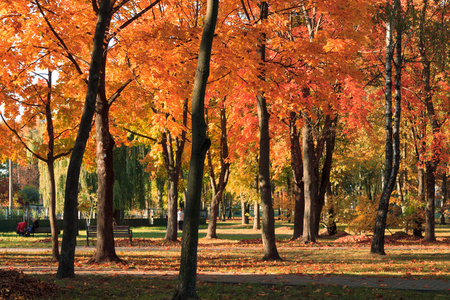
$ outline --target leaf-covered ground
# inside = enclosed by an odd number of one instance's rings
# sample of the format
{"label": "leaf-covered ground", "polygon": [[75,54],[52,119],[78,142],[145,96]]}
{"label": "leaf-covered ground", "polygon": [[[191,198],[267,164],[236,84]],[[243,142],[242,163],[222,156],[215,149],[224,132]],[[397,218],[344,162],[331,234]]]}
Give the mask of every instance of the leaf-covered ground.
{"label": "leaf-covered ground", "polygon": [[[291,227],[285,226],[277,227],[278,247],[284,262],[262,262],[262,243],[259,234],[250,228],[237,225],[221,229],[219,235],[220,239],[209,239],[203,238],[199,239],[198,273],[216,272],[266,274],[342,275],[408,278],[437,278],[450,280],[450,241],[448,235],[439,235],[436,242],[429,243],[405,234],[393,234],[386,237],[386,256],[369,255],[371,237],[364,235],[349,235],[343,232],[333,237],[321,236],[317,243],[306,245],[300,241],[293,241],[288,238],[292,233]],[[73,282],[73,286],[67,281],[55,281],[51,274],[57,269],[57,263],[53,262],[48,247],[50,239],[46,237],[27,238],[1,235],[0,241],[0,265],[13,269],[33,269],[40,273],[39,278],[47,278],[44,283],[13,270],[2,270],[3,278],[12,277],[18,280],[2,280],[2,299],[38,299],[43,288],[50,293],[43,298],[54,298],[50,295],[55,291],[59,296],[72,291],[79,294],[84,290],[91,291],[92,287],[85,275]],[[127,277],[126,272],[130,270],[146,273],[154,271],[171,272],[179,270],[180,240],[171,243],[157,236],[147,228],[135,229],[132,247],[127,239],[116,239],[117,253],[127,264],[87,264],[96,247],[82,247],[76,252],[75,267],[95,273],[102,270],[110,270],[110,276],[96,277],[98,282],[104,282],[105,278],[118,277],[117,281],[126,280],[132,282],[133,290],[119,285],[116,290],[112,284],[111,297],[135,299],[126,295],[146,294],[149,289],[140,288],[141,280]],[[152,291],[160,291],[160,298],[153,295],[152,299],[163,299],[176,283],[155,279],[149,283],[154,287]],[[314,296],[314,291],[321,290],[317,295],[327,298],[326,293],[340,298],[346,295],[356,295],[356,292],[347,290],[316,289],[305,293]],[[217,285],[199,285],[206,289],[207,299],[227,299],[225,294],[216,293]],[[243,286],[233,286],[237,293],[229,299],[241,299]],[[258,287],[255,291],[256,295],[272,295],[270,290],[262,290]],[[97,283],[101,288],[100,294],[111,285]],[[96,294],[92,292],[92,299],[97,298]],[[6,249],[16,246],[22,249]],[[288,288],[284,287],[281,292],[286,292]],[[84,238],[80,236],[81,246]],[[290,295],[294,295],[294,291],[289,291]]]}
{"label": "leaf-covered ground", "polygon": [[32,299],[49,298],[56,297],[61,292],[59,287],[53,283],[50,283],[22,273],[15,270],[4,270],[0,269],[0,299]]}

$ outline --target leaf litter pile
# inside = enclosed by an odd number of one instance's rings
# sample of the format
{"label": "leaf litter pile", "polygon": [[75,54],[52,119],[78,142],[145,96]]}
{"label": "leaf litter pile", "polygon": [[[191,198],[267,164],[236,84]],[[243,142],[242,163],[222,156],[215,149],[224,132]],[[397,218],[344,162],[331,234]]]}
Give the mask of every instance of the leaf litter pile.
{"label": "leaf litter pile", "polygon": [[52,298],[57,295],[61,293],[58,287],[53,283],[45,282],[30,276],[14,270],[0,270],[0,299],[29,299],[48,298]]}

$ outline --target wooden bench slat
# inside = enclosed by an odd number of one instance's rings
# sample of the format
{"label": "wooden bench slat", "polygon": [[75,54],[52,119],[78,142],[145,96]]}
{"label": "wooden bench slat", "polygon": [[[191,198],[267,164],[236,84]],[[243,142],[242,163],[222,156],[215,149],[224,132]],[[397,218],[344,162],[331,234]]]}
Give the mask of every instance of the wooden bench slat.
{"label": "wooden bench slat", "polygon": [[[114,237],[129,237],[130,241],[130,245],[132,245],[132,231],[129,226],[113,226],[113,233]],[[97,226],[87,226],[86,230],[87,232],[86,237],[87,235],[87,246],[89,246],[89,237],[97,237]]]}
{"label": "wooden bench slat", "polygon": [[[51,227],[39,227],[33,230],[35,231],[32,233],[30,233],[34,236],[35,232],[36,234],[41,233],[47,233],[47,235],[51,234]],[[60,230],[58,227],[57,229],[57,233],[59,236],[60,232]]]}

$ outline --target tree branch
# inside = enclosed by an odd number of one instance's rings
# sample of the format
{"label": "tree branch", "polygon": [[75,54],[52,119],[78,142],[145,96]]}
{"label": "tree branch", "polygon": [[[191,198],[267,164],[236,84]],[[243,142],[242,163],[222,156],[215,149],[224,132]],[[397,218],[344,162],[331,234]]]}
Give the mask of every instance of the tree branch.
{"label": "tree branch", "polygon": [[108,106],[111,106],[115,100],[119,97],[121,93],[128,85],[130,83],[134,80],[131,79],[128,79],[125,83],[124,82],[120,88],[109,98],[108,102]]}
{"label": "tree branch", "polygon": [[33,151],[28,146],[16,130],[10,126],[4,117],[2,113],[0,113],[0,116],[4,123],[11,132],[13,132],[25,148],[34,156],[40,160],[44,162],[47,162],[47,159],[39,155]]}
{"label": "tree branch", "polygon": [[[44,12],[42,7],[39,2],[39,0],[35,0],[39,10],[49,28],[53,34],[60,43],[62,47],[65,51],[67,55],[67,57],[74,65],[77,71],[80,75],[84,74],[79,65],[72,54],[69,50],[63,39],[62,39],[51,24]],[[87,83],[87,77],[83,80]]]}
{"label": "tree branch", "polygon": [[133,22],[139,18],[144,14],[151,9],[157,4],[163,0],[155,0],[155,1],[145,8],[140,12],[132,17],[132,18],[125,22],[113,33],[112,33],[111,37],[114,37],[121,31]]}

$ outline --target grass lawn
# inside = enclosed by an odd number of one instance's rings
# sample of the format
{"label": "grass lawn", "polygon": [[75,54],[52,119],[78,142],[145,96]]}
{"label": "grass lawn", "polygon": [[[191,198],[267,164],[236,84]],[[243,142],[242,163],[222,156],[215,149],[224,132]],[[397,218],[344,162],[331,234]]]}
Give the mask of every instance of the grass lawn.
{"label": "grass lawn", "polygon": [[[250,226],[235,222],[218,223],[218,239],[214,240],[206,239],[206,225],[200,229],[198,260],[198,272],[213,272],[271,274],[342,275],[408,278],[436,278],[450,280],[450,225],[436,227],[437,242],[427,243],[413,237],[387,234],[386,245],[387,256],[370,255],[370,236],[343,236],[333,237],[321,236],[316,244],[306,245],[298,241],[289,241],[292,234],[292,224],[277,223],[276,233],[278,250],[284,261],[280,262],[265,262],[261,260],[263,255],[260,234]],[[262,298],[292,299],[311,298],[365,299],[369,298],[398,299],[448,299],[447,292],[432,292],[422,293],[409,291],[379,290],[367,288],[354,288],[331,286],[310,286],[300,287],[239,284],[210,284],[199,282],[198,292],[202,299],[239,299]],[[96,299],[102,295],[107,298],[134,299],[168,299],[173,291],[176,283],[174,279],[129,276],[125,275],[105,276],[78,276],[74,279],[56,280],[51,274],[32,275],[56,286],[59,292],[48,298],[73,299]],[[165,228],[159,227],[133,228],[133,247],[127,239],[118,239],[116,243],[118,256],[127,261],[125,265],[110,264],[94,265],[87,263],[96,247],[76,251],[75,266],[95,270],[102,269],[151,271],[177,271],[179,267],[180,242],[170,242],[164,241]],[[33,237],[19,237],[14,233],[2,233],[0,237],[0,248],[31,248],[37,251],[13,251],[6,249],[0,249],[0,265],[7,268],[22,267],[57,267],[57,263],[52,262],[50,250],[40,249],[50,247],[50,238],[44,235]],[[80,231],[78,245],[86,245],[85,232]]]}

